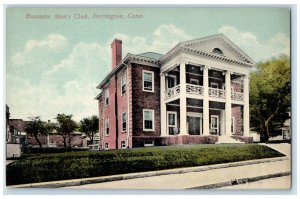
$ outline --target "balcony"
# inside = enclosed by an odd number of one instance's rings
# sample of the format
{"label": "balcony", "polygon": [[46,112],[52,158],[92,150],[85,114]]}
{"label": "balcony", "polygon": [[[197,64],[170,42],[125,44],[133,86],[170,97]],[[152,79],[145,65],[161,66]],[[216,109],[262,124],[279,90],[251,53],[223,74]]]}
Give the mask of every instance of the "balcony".
{"label": "balcony", "polygon": [[210,97],[223,98],[225,99],[226,98],[225,91],[226,90],[214,88],[209,88],[208,92]]}
{"label": "balcony", "polygon": [[180,94],[180,85],[176,85],[175,87],[169,88],[166,90],[166,99],[167,99],[171,98]]}
{"label": "balcony", "polygon": [[196,85],[192,84],[186,84],[186,88],[187,94],[190,94],[203,95],[204,91],[204,90],[203,86]]}
{"label": "balcony", "polygon": [[244,99],[244,93],[238,92],[231,92],[231,98],[232,100],[243,101]]}

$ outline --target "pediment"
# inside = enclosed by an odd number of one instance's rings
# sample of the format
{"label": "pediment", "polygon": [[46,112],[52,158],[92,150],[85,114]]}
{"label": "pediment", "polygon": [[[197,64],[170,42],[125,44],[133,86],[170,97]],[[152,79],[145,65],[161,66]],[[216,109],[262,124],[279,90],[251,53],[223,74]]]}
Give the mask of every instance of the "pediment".
{"label": "pediment", "polygon": [[193,40],[189,41],[183,42],[179,45],[185,48],[193,49],[199,51],[212,54],[213,55],[223,56],[223,57],[238,61],[245,62],[245,63],[254,64],[255,62],[245,53],[231,41],[224,35],[222,34],[217,34],[219,35],[215,35],[203,38]]}

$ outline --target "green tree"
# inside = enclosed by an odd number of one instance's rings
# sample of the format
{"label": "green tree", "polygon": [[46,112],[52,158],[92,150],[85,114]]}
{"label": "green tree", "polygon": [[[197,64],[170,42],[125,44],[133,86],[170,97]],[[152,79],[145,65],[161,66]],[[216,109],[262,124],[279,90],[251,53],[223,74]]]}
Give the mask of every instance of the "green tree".
{"label": "green tree", "polygon": [[69,141],[69,147],[70,145],[71,137],[71,133],[75,130],[77,126],[76,122],[72,119],[72,115],[58,114],[56,118],[54,119],[56,119],[58,123],[56,127],[57,133],[61,135],[63,137],[64,147],[68,146],[66,141],[68,137]]}
{"label": "green tree", "polygon": [[91,144],[93,144],[95,134],[98,132],[99,126],[99,120],[97,116],[95,115],[92,116],[87,118],[83,118],[80,122],[80,131],[85,133],[90,139],[91,140]]}
{"label": "green tree", "polygon": [[34,136],[34,137],[38,143],[41,149],[42,147],[42,145],[39,139],[38,138],[39,135],[47,135],[51,129],[51,127],[45,122],[41,121],[40,117],[38,116],[30,118],[30,122],[29,120],[26,125],[25,130],[26,131],[28,135],[30,135]]}
{"label": "green tree", "polygon": [[290,58],[286,56],[283,56],[264,62],[258,64],[257,69],[251,74],[250,89],[250,114],[251,126],[256,128],[263,136],[263,141],[268,142],[270,135],[277,127],[282,126],[285,120],[289,118],[289,114],[291,102],[291,97],[290,90],[291,92],[290,67]]}

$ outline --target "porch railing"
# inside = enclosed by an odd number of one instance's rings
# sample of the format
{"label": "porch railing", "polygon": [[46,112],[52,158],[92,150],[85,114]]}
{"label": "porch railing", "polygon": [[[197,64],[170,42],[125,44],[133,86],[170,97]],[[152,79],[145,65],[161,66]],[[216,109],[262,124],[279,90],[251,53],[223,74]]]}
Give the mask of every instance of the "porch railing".
{"label": "porch railing", "polygon": [[180,85],[176,85],[175,87],[169,88],[166,90],[166,99],[168,99],[175,96],[180,94]]}
{"label": "porch railing", "polygon": [[244,99],[244,93],[238,92],[231,92],[231,99],[241,101],[245,100]]}
{"label": "porch railing", "polygon": [[225,94],[225,90],[221,89],[211,88],[209,88],[208,92],[209,90],[209,96],[213,97],[222,98],[226,98]]}
{"label": "porch railing", "polygon": [[186,84],[186,90],[188,94],[192,94],[203,95],[204,90],[203,86],[196,85],[192,84]]}

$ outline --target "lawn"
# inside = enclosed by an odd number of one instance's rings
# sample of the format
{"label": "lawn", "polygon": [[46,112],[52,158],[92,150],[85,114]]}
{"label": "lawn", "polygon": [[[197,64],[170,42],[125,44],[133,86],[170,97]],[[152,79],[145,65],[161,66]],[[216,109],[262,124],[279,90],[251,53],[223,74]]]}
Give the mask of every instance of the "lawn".
{"label": "lawn", "polygon": [[136,149],[118,150],[95,152],[85,151],[48,154],[41,154],[37,156],[28,157],[17,161],[7,165],[6,175],[7,185],[23,184],[28,183],[51,181],[101,176],[148,171],[176,168],[198,166],[232,162],[264,158],[279,157],[284,155],[272,149],[265,146],[254,144],[222,144],[218,145],[189,145],[157,147],[141,148]]}

